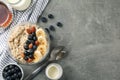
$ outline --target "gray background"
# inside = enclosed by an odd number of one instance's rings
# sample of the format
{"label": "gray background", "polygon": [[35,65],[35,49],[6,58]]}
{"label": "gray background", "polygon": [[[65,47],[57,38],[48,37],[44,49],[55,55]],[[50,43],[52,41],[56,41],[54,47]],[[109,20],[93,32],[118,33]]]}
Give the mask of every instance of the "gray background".
{"label": "gray background", "polygon": [[[51,13],[56,16],[54,20],[49,20],[47,24],[40,23],[42,27],[49,27],[49,25],[54,25],[55,27],[56,22],[59,21],[63,23],[65,27],[61,28],[56,27],[56,32],[51,32],[51,33],[54,37],[54,38],[53,42],[54,46],[60,45],[64,45],[67,49],[69,51],[69,55],[65,58],[63,60],[59,61],[59,64],[61,64],[64,70],[64,78],[61,80],[120,80],[120,0],[51,0],[44,12],[42,16],[46,16],[50,13]],[[34,80],[48,80],[45,75],[44,71],[38,75]],[[32,70],[34,68],[31,68],[31,72]]]}

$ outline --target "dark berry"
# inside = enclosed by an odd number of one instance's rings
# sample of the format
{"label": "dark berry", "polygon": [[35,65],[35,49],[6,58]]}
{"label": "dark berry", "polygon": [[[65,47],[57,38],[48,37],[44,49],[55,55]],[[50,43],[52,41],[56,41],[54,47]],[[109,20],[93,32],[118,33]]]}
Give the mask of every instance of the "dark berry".
{"label": "dark berry", "polygon": [[36,36],[36,33],[34,32],[30,35],[35,36]]}
{"label": "dark berry", "polygon": [[49,13],[48,18],[53,19],[54,19],[54,17],[51,13],[50,15]]}
{"label": "dark berry", "polygon": [[36,41],[37,39],[36,35],[35,37],[34,35],[33,40]]}
{"label": "dark berry", "polygon": [[29,51],[26,50],[24,53],[26,57],[27,56],[29,55]]}
{"label": "dark berry", "polygon": [[20,71],[20,70],[16,65],[15,69],[16,71]]}
{"label": "dark berry", "polygon": [[25,56],[24,59],[27,60],[28,60],[28,56]]}
{"label": "dark berry", "polygon": [[32,40],[33,38],[34,37],[30,34],[28,37],[29,40]]}
{"label": "dark berry", "polygon": [[24,47],[25,50],[28,50],[29,49],[28,44],[25,44]]}
{"label": "dark berry", "polygon": [[46,17],[42,17],[41,20],[42,22],[46,23],[48,21]]}
{"label": "dark berry", "polygon": [[9,67],[10,69],[14,68],[14,65],[9,65]]}
{"label": "dark berry", "polygon": [[31,43],[30,40],[28,40],[25,42],[27,45]]}
{"label": "dark berry", "polygon": [[48,32],[46,33],[50,33],[49,29],[47,28],[44,29]]}
{"label": "dark berry", "polygon": [[51,24],[49,28],[51,31],[55,31],[55,27],[52,25]]}
{"label": "dark berry", "polygon": [[6,66],[4,70],[7,71],[9,70],[8,65],[7,68]]}
{"label": "dark berry", "polygon": [[63,25],[61,22],[57,22],[57,25],[58,27],[62,27]]}
{"label": "dark berry", "polygon": [[8,75],[8,73],[7,72],[3,72],[3,76],[5,79]]}
{"label": "dark berry", "polygon": [[15,69],[11,69],[11,73],[15,73],[16,72]]}
{"label": "dark berry", "polygon": [[52,35],[49,35],[51,41],[52,40],[54,39]]}
{"label": "dark berry", "polygon": [[14,78],[17,78],[19,76],[15,73],[13,74]]}
{"label": "dark berry", "polygon": [[29,58],[33,59],[35,57],[32,55],[33,54],[29,55]]}
{"label": "dark berry", "polygon": [[11,70],[8,70],[8,72],[7,72],[10,76],[11,74]]}
{"label": "dark berry", "polygon": [[22,73],[20,71],[18,74],[19,79],[20,78],[22,77]]}
{"label": "dark berry", "polygon": [[30,40],[30,43],[35,44],[35,41],[34,40]]}
{"label": "dark berry", "polygon": [[36,50],[37,49],[37,45],[33,45],[33,50]]}
{"label": "dark berry", "polygon": [[9,76],[4,80],[11,80],[11,77]]}
{"label": "dark berry", "polygon": [[33,49],[29,49],[28,51],[31,55],[32,53],[33,55],[34,51]]}

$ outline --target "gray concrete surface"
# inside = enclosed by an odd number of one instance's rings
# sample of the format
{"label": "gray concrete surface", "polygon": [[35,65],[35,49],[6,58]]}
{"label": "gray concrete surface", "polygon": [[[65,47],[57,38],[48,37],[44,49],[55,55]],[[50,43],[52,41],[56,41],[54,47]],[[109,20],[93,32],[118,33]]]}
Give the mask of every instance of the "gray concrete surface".
{"label": "gray concrete surface", "polygon": [[[43,16],[47,16],[47,14],[51,13],[55,15],[55,19],[53,20],[49,20],[47,24],[40,23],[42,27],[47,27],[51,24],[55,25],[57,21],[61,21],[64,25],[64,26],[65,27],[61,28],[56,27],[56,32],[51,32],[51,33],[54,37],[54,38],[53,42],[54,46],[60,45],[64,45],[67,49],[69,51],[69,55],[64,59],[58,62],[62,65],[62,66],[64,70],[64,79],[61,80],[120,80],[120,0],[51,0],[51,1],[45,10],[43,14]],[[38,75],[34,80],[48,80],[45,75],[44,71]]]}

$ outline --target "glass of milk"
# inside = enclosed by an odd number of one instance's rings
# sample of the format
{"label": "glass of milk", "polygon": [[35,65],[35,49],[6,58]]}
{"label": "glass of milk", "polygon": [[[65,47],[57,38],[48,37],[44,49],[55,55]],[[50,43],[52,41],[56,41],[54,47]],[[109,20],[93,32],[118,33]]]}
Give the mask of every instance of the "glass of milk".
{"label": "glass of milk", "polygon": [[63,74],[63,70],[61,66],[58,64],[56,63],[52,63],[48,65],[45,71],[47,77],[52,80],[57,80],[61,78]]}
{"label": "glass of milk", "polygon": [[27,9],[30,5],[32,0],[7,0],[7,1],[14,9],[22,11],[23,10]]}

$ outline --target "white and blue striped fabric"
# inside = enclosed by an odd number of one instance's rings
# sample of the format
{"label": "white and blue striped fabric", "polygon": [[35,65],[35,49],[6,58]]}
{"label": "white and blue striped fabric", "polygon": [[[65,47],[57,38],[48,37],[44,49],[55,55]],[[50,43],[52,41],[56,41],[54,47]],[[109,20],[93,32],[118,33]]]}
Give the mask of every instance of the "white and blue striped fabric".
{"label": "white and blue striped fabric", "polygon": [[38,18],[41,14],[44,9],[49,1],[50,0],[32,0],[32,2],[29,8],[24,11],[20,11],[14,10],[13,11],[14,16],[12,24],[7,28],[5,29],[0,28],[0,80],[4,80],[2,78],[2,70],[6,64],[10,63],[14,63],[16,62],[12,59],[11,58],[8,54],[10,53],[8,45],[8,41],[7,41],[10,34],[9,35],[11,28],[12,28],[17,24],[23,22],[29,22],[36,23]]}

